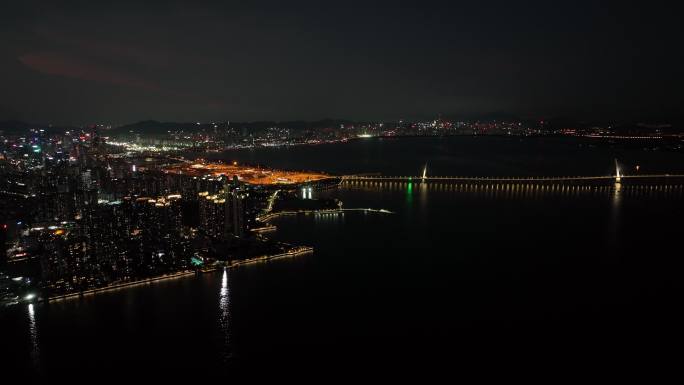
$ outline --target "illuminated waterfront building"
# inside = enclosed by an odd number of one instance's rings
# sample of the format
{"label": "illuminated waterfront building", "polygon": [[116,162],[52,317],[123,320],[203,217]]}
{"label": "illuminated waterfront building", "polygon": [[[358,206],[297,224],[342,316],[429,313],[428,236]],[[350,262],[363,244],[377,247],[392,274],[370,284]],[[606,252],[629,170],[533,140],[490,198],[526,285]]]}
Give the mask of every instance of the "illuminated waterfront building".
{"label": "illuminated waterfront building", "polygon": [[247,233],[247,222],[246,218],[247,214],[247,199],[249,194],[236,189],[230,193],[230,205],[226,208],[230,211],[228,217],[230,224],[230,229],[233,235],[239,238],[244,238]]}

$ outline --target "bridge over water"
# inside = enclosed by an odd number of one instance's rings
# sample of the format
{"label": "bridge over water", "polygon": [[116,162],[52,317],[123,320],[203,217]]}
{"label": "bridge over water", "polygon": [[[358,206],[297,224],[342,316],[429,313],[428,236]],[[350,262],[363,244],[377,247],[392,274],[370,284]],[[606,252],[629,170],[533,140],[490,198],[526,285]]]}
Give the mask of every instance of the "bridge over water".
{"label": "bridge over water", "polygon": [[463,176],[427,176],[427,165],[420,176],[385,176],[377,174],[367,174],[347,175],[341,177],[342,183],[385,182],[439,183],[472,184],[548,184],[591,185],[611,185],[616,183],[629,184],[684,185],[684,174],[646,174],[622,175],[616,161],[616,175],[592,176],[545,176],[505,177]]}
{"label": "bridge over water", "polygon": [[342,183],[357,182],[401,182],[424,183],[452,183],[475,184],[602,184],[624,183],[629,184],[684,184],[684,174],[654,174],[650,175],[624,175],[619,178],[615,176],[583,176],[541,177],[478,177],[444,176],[423,177],[417,176],[366,176],[348,175],[342,177]]}

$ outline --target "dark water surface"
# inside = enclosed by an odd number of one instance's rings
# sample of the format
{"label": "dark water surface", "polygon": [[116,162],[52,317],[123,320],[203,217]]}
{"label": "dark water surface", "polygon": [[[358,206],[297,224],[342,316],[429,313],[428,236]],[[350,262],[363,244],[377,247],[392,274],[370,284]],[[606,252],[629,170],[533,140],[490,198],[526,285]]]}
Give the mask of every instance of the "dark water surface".
{"label": "dark water surface", "polygon": [[[100,367],[162,370],[196,368],[225,375],[261,362],[287,362],[290,368],[315,364],[332,370],[406,366],[451,368],[467,362],[493,362],[529,357],[530,362],[568,355],[579,358],[638,360],[655,356],[666,365],[669,349],[681,344],[682,230],[684,199],[682,187],[626,189],[616,194],[612,188],[491,187],[386,183],[350,185],[319,194],[340,198],[348,208],[363,207],[390,209],[394,214],[347,212],[343,214],[277,218],[275,238],[315,247],[315,254],[97,295],[86,299],[9,308],[2,315],[3,349],[18,363],[12,367],[46,373],[67,368]],[[613,158],[618,157],[627,170],[639,164],[644,172],[678,172],[684,169],[682,154],[588,146],[574,141],[553,139],[451,138],[360,141],[341,145],[256,150],[225,154],[226,158],[284,168],[313,169],[339,173],[378,171],[397,175],[418,174],[425,161],[435,175],[606,175],[612,172]]]}
{"label": "dark water surface", "polygon": [[342,144],[272,148],[248,149],[219,154],[202,155],[208,158],[216,158],[265,165],[275,168],[312,170],[340,174],[380,172],[386,175],[421,175],[424,164],[428,163],[429,175],[438,176],[578,176],[614,175],[614,159],[618,159],[625,174],[632,173],[639,164],[641,173],[684,173],[684,155],[674,152],[646,150],[634,145],[622,146],[609,146],[596,140],[565,138],[458,137],[424,137],[420,138],[375,138],[361,139]]}

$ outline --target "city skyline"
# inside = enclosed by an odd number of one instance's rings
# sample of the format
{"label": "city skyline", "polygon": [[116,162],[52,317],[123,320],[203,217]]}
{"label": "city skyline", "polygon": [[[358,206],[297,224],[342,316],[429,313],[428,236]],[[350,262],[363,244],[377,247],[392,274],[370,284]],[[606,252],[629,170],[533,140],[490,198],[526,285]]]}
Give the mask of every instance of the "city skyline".
{"label": "city skyline", "polygon": [[113,380],[125,384],[143,379],[222,377],[229,382],[246,375],[253,384],[272,376],[279,382],[314,380],[322,384],[349,374],[354,383],[418,374],[421,383],[465,378],[462,373],[513,375],[510,366],[529,376],[559,365],[555,377],[604,371],[611,378],[643,368],[652,376],[680,370],[671,348],[681,346],[682,226],[684,215],[684,139],[682,21],[672,5],[655,1],[640,4],[599,1],[311,1],[65,1],[29,0],[7,3],[0,13],[0,322],[5,378],[48,383]]}

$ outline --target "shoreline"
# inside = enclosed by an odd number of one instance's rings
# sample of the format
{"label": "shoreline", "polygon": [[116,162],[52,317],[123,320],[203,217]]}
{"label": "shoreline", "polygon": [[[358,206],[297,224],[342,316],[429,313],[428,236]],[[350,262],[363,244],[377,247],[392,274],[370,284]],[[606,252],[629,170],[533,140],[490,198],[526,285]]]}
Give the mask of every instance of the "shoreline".
{"label": "shoreline", "polygon": [[197,270],[185,270],[174,273],[113,285],[100,288],[89,289],[81,292],[65,294],[49,297],[40,302],[60,302],[66,300],[99,294],[106,292],[120,290],[137,286],[148,285],[157,282],[182,278],[188,276],[214,272],[220,270],[221,268],[230,269],[253,264],[261,263],[288,258],[292,258],[302,255],[314,253],[314,248],[309,246],[297,246],[283,253],[266,255],[240,260],[217,262],[215,266],[204,268]]}
{"label": "shoreline", "polygon": [[614,135],[605,136],[588,134],[574,135],[570,135],[559,133],[510,134],[501,133],[497,134],[464,134],[448,133],[450,134],[430,135],[375,135],[364,137],[357,136],[333,140],[325,140],[318,142],[305,142],[274,144],[264,144],[242,145],[233,147],[227,146],[221,149],[198,149],[190,147],[176,151],[181,154],[189,151],[196,154],[218,154],[228,152],[244,150],[253,150],[263,148],[284,148],[306,146],[313,146],[337,144],[344,144],[363,140],[374,139],[386,139],[390,140],[413,139],[436,138],[488,138],[486,137],[512,139],[516,140],[523,139],[556,138],[554,139],[587,139],[590,141],[610,140],[619,141],[619,144],[627,144],[639,141],[651,141],[666,142],[673,139],[679,139],[684,137],[684,134],[676,134],[653,136],[636,136]]}
{"label": "shoreline", "polygon": [[281,211],[264,215],[256,218],[257,222],[266,223],[281,216],[293,216],[302,214],[306,215],[315,214],[340,214],[346,212],[350,212],[354,211],[365,212],[381,213],[386,214],[394,214],[394,212],[384,209],[360,208],[350,208],[346,209],[329,209],[313,210]]}

